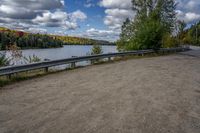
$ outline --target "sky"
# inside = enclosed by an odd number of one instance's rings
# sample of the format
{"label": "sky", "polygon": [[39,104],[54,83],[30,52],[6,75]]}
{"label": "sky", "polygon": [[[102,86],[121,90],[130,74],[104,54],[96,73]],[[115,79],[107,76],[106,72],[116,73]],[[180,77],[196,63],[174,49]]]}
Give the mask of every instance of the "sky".
{"label": "sky", "polygon": [[[119,37],[121,26],[126,18],[134,19],[135,13],[131,8],[131,0],[0,0],[0,26],[35,33],[43,33],[74,36],[91,38],[95,39],[112,41],[116,41]],[[185,21],[188,24],[192,24],[200,20],[200,0],[175,0],[177,3],[177,8],[176,10],[178,19]]]}

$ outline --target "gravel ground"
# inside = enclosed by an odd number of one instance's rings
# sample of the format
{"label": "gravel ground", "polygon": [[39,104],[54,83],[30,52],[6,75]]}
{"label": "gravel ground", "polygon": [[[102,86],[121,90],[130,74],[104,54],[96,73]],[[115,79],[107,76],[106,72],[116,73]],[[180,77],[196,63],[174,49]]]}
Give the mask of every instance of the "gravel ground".
{"label": "gravel ground", "polygon": [[7,86],[0,90],[0,133],[200,133],[200,57],[183,55],[178,54],[167,56],[141,59],[122,61],[113,63],[87,67],[70,71],[48,75],[43,77],[33,79]]}

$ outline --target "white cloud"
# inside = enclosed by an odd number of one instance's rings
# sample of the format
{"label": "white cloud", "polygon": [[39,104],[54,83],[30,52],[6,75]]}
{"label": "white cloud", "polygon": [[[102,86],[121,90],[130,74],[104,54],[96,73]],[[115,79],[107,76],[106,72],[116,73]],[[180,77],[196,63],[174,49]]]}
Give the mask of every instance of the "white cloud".
{"label": "white cloud", "polygon": [[117,29],[121,28],[121,26],[127,17],[128,18],[133,18],[135,15],[133,11],[132,10],[120,9],[106,9],[105,12],[107,15],[104,20],[104,23],[109,26],[109,28],[113,29]]}
{"label": "white cloud", "polygon": [[52,12],[48,11],[43,13],[40,17],[39,14],[34,20],[33,18],[33,23],[44,26],[51,27],[61,27],[67,29],[73,29],[73,30],[77,28],[78,28],[78,26],[77,21],[80,20],[85,20],[87,17],[88,16],[79,10],[74,12],[70,14],[68,14],[65,12],[58,10],[54,12]]}
{"label": "white cloud", "polygon": [[65,26],[64,28],[68,30],[71,29],[69,30],[74,30],[78,28],[79,27],[77,23],[66,21]]}
{"label": "white cloud", "polygon": [[110,29],[117,30],[121,29],[121,26],[125,20],[126,19],[128,18],[133,19],[135,15],[134,11],[130,8],[132,8],[132,5],[131,0],[124,0],[123,2],[120,0],[101,0],[100,2],[100,6],[104,7],[106,8],[105,13],[106,15],[104,19],[104,24],[108,26]]}
{"label": "white cloud", "polygon": [[200,19],[200,14],[192,13],[193,12],[189,12],[185,14],[185,21],[189,23],[190,22],[195,21]]}
{"label": "white cloud", "polygon": [[83,5],[87,8],[94,7],[95,5],[92,0],[86,0],[86,3]]}
{"label": "white cloud", "polygon": [[95,39],[104,40],[114,41],[118,39],[120,32],[121,31],[106,30],[101,30],[93,28],[91,28],[87,30],[86,33],[83,34],[82,36],[83,36]]}
{"label": "white cloud", "polygon": [[127,9],[131,9],[132,7],[132,5],[131,0],[122,0],[124,1],[120,0],[101,0],[100,2],[100,6],[107,8],[116,8]]}
{"label": "white cloud", "polygon": [[178,19],[185,21],[187,23],[194,23],[195,21],[199,21],[200,19],[200,1],[198,0],[176,0],[176,1],[178,4],[177,9],[177,13]]}
{"label": "white cloud", "polygon": [[93,28],[87,30],[88,35],[93,36],[99,35],[102,36],[106,36],[110,34],[117,35],[119,34],[117,33],[112,30],[100,30]]}
{"label": "white cloud", "polygon": [[115,8],[117,9],[109,9],[105,10],[105,13],[111,16],[118,17],[118,18],[121,17],[125,18],[132,17],[134,16],[133,12],[130,10],[125,9],[121,9]]}
{"label": "white cloud", "polygon": [[61,27],[67,29],[75,29],[79,27],[77,23],[78,20],[84,21],[87,17],[88,16],[86,14],[79,10],[69,13],[65,12],[64,9],[65,4],[64,0],[0,0],[0,24],[5,26],[14,28],[15,27],[21,27],[22,29],[26,29],[28,28],[22,26],[25,25],[29,25],[29,27],[38,27],[42,26],[47,27]]}
{"label": "white cloud", "polygon": [[76,11],[72,13],[71,12],[70,18],[72,21],[83,20],[87,19],[87,15],[81,11],[79,10]]}
{"label": "white cloud", "polygon": [[7,14],[15,14],[16,12],[11,6],[5,5],[1,5],[0,7],[0,11]]}
{"label": "white cloud", "polygon": [[187,23],[194,23],[192,22],[200,20],[200,14],[197,14],[193,12],[188,12],[184,13],[183,11],[179,10],[176,11],[178,19],[182,21],[185,21]]}
{"label": "white cloud", "polygon": [[37,33],[46,34],[47,32],[47,30],[42,28],[29,28],[25,31],[33,33]]}
{"label": "white cloud", "polygon": [[67,14],[66,12],[58,11],[51,13],[53,12],[48,11],[46,12],[45,12],[40,16],[38,15],[35,19],[31,20],[36,24],[45,26],[50,27],[58,27],[63,26],[67,18]]}
{"label": "white cloud", "polygon": [[16,19],[33,19],[38,14],[40,14],[45,11],[48,10],[60,9],[64,7],[63,2],[63,0],[1,0],[0,3],[0,16],[5,17]]}

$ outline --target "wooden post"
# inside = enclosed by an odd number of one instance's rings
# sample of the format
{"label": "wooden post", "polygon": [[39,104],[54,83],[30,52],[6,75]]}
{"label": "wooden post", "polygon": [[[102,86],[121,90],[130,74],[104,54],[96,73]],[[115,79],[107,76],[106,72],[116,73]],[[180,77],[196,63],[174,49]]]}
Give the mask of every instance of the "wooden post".
{"label": "wooden post", "polygon": [[14,77],[18,77],[18,73],[14,73],[14,75],[13,73]]}
{"label": "wooden post", "polygon": [[48,71],[48,67],[45,68],[45,73],[48,73],[49,69]]}
{"label": "wooden post", "polygon": [[71,68],[75,68],[76,67],[76,63],[74,62],[71,63]]}
{"label": "wooden post", "polygon": [[108,61],[110,62],[111,61],[111,57],[108,57]]}
{"label": "wooden post", "polygon": [[7,77],[10,81],[12,77],[12,74],[8,74],[10,75],[7,75]]}
{"label": "wooden post", "polygon": [[90,61],[90,65],[93,65],[93,62],[95,61],[91,60]]}
{"label": "wooden post", "polygon": [[125,55],[120,56],[123,58],[125,58]]}

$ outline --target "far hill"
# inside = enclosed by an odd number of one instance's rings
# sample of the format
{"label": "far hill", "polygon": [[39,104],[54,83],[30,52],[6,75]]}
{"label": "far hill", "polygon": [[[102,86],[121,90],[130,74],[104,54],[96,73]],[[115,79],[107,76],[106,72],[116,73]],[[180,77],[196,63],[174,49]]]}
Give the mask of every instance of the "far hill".
{"label": "far hill", "polygon": [[65,36],[51,35],[52,36],[53,36],[59,39],[65,43],[67,45],[96,45],[94,44],[99,45],[114,45],[116,44],[107,41],[101,40],[96,40],[87,38],[75,37],[69,36]]}
{"label": "far hill", "polygon": [[107,41],[97,40],[85,38],[76,37],[66,36],[53,35],[45,34],[37,34],[20,31],[8,29],[9,28],[0,27],[0,50],[4,50],[9,46],[15,44],[19,47],[23,49],[34,48],[52,48],[61,47],[64,45],[114,45],[114,43],[111,43]]}

